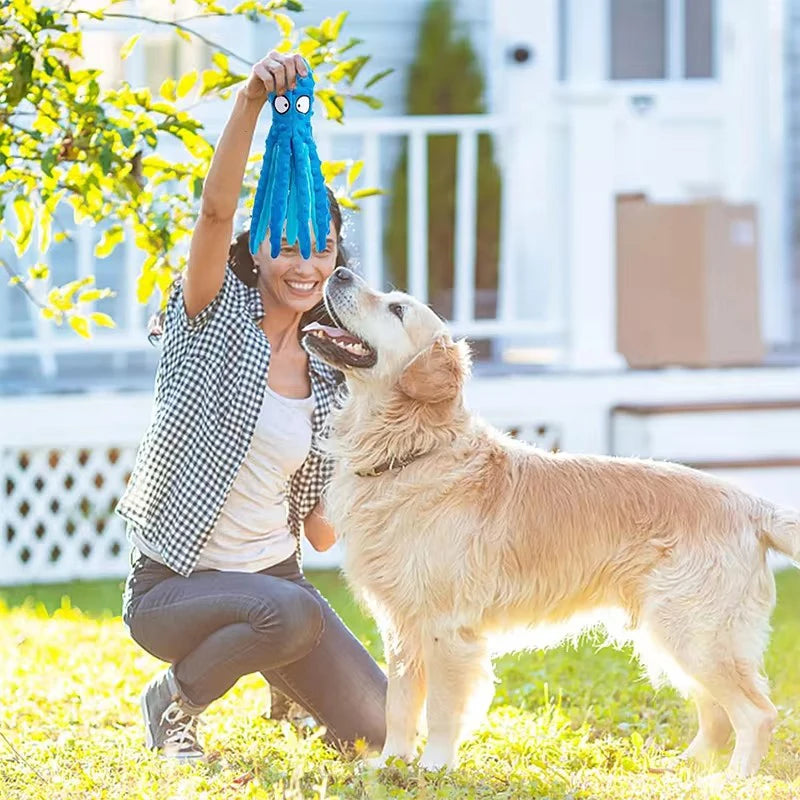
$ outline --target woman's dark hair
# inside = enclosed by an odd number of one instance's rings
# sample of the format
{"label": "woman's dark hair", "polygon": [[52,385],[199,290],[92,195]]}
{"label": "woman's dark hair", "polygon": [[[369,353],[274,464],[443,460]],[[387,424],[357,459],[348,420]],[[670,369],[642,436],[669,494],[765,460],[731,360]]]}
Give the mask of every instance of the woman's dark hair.
{"label": "woman's dark hair", "polygon": [[[235,235],[229,250],[228,264],[236,276],[247,286],[253,287],[257,286],[258,268],[249,250],[249,228]],[[348,257],[342,241],[342,228],[343,222],[341,209],[331,189],[326,186],[330,212],[337,240],[337,250],[336,267],[348,266]],[[301,339],[303,327],[313,321],[329,324],[333,324],[323,303],[321,302],[303,314],[298,332]],[[157,311],[148,322],[148,340],[155,345],[163,332],[164,311]],[[175,280],[170,288],[170,295],[183,280],[182,274]]]}

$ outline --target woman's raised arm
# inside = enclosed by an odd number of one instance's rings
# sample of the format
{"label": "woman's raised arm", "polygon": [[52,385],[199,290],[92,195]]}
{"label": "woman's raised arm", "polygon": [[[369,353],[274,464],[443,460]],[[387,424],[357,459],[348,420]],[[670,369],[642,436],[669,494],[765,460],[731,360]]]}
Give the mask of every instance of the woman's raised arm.
{"label": "woman's raised arm", "polygon": [[254,65],[247,81],[237,94],[233,109],[216,147],[203,188],[200,213],[192,236],[183,293],[187,314],[190,318],[195,316],[213,300],[222,286],[233,229],[233,222],[239,199],[247,161],[258,117],[270,93],[274,91],[280,94],[295,87],[297,74],[307,75],[307,67],[301,56],[281,54],[274,51]]}

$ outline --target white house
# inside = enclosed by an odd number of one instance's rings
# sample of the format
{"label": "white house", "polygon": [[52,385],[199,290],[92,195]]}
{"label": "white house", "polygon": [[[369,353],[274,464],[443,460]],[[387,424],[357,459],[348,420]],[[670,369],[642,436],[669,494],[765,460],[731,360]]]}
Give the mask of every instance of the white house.
{"label": "white house", "polygon": [[[524,438],[565,449],[671,458],[715,470],[782,502],[800,504],[800,359],[791,358],[800,340],[800,297],[795,240],[800,134],[800,0],[454,0],[455,10],[485,63],[490,114],[472,117],[403,117],[404,70],[411,59],[424,0],[349,0],[348,34],[363,38],[378,70],[392,65],[398,71],[378,87],[387,105],[381,113],[353,113],[344,128],[316,125],[322,154],[363,156],[367,184],[386,184],[402,136],[409,141],[410,291],[426,297],[426,148],[429,135],[459,134],[454,331],[462,335],[498,339],[497,359],[478,365],[468,394],[471,405],[492,421]],[[121,520],[107,514],[120,492],[150,412],[152,378],[158,355],[142,335],[145,314],[133,297],[138,257],[132,246],[95,265],[91,251],[100,231],[86,228],[49,255],[58,281],[96,270],[99,284],[118,289],[111,310],[121,324],[89,344],[35,321],[19,292],[0,290],[0,461],[5,495],[0,510],[0,582],[23,582],[61,577],[118,574],[126,568]],[[752,368],[629,370],[616,349],[615,196],[639,191],[656,201],[684,202],[711,195],[758,208],[761,320],[769,355],[764,364]],[[494,135],[503,179],[500,296],[496,318],[475,320],[473,278],[476,136],[483,131]],[[365,274],[378,286],[384,281],[382,238],[386,201],[368,200],[351,233]],[[133,81],[161,83],[166,43],[153,34],[125,65]],[[240,43],[240,53],[254,59],[272,44],[263,26],[220,23],[214,37]],[[113,34],[94,34],[97,53],[115,54],[132,31],[123,26]],[[341,9],[322,0],[307,0],[303,20],[314,22]],[[207,110],[209,127],[220,125],[225,108]],[[181,66],[203,52],[175,51]]]}

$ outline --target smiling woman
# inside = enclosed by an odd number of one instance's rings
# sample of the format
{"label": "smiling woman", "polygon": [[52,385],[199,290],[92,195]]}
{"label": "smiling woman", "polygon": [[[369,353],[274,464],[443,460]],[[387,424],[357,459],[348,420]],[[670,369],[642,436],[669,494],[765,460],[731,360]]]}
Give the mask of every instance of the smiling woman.
{"label": "smiling woman", "polygon": [[[156,378],[155,407],[127,488],[116,509],[127,521],[133,552],[122,616],[137,644],[171,666],[148,684],[141,698],[147,745],[177,759],[198,758],[204,754],[197,737],[197,716],[246,674],[260,671],[272,686],[306,708],[325,729],[327,740],[343,748],[362,738],[377,748],[383,741],[386,678],[363,647],[304,576],[297,557],[302,533],[320,551],[331,546],[336,538],[321,501],[333,467],[319,445],[342,375],[302,347],[303,325],[327,320],[322,302],[324,284],[345,261],[340,244],[341,214],[332,192],[326,190],[331,219],[320,246],[303,255],[302,237],[286,236],[277,251],[264,241],[251,257],[248,231],[229,243],[254,129],[263,106],[280,102],[307,70],[303,58],[274,52],[257,64],[237,97],[205,180],[199,219],[194,230],[185,277],[172,288],[161,325],[162,354]],[[208,363],[217,364],[218,376],[209,382]]]}

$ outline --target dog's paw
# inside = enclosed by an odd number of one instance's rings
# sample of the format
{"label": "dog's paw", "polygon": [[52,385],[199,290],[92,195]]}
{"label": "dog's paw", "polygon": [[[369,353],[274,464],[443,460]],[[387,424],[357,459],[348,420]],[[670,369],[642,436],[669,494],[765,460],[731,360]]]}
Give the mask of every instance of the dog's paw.
{"label": "dog's paw", "polygon": [[420,768],[427,771],[438,772],[452,769],[454,765],[448,759],[436,754],[429,754],[423,753],[419,761]]}
{"label": "dog's paw", "polygon": [[382,753],[381,754],[365,760],[364,762],[369,769],[379,770],[392,765],[396,762],[408,763],[413,760],[413,756],[404,756],[391,753]]}

